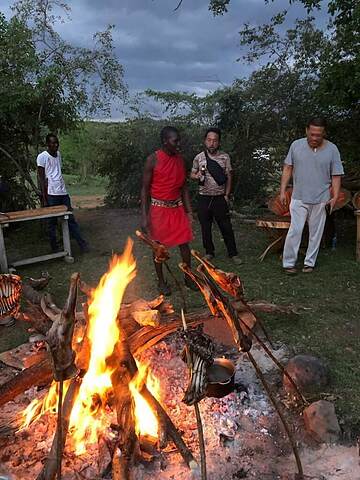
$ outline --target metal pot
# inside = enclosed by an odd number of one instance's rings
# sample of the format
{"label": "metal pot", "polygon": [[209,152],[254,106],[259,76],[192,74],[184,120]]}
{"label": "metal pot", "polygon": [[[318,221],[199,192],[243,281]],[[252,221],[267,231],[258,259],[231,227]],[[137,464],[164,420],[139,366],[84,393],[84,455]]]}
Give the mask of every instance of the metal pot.
{"label": "metal pot", "polygon": [[215,358],[214,362],[208,370],[207,374],[208,376],[208,384],[206,394],[207,397],[221,398],[227,395],[233,391],[235,387],[234,379],[235,375],[235,367],[234,363],[229,360],[225,358]]}

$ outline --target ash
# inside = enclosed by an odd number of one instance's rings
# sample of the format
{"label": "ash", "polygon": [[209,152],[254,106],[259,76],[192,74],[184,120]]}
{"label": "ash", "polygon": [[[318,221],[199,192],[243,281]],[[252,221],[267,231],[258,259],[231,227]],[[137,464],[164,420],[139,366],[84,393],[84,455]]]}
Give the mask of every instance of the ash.
{"label": "ash", "polygon": [[[295,465],[287,438],[277,416],[256,376],[255,371],[245,355],[229,348],[219,346],[216,354],[230,359],[236,364],[235,391],[221,399],[206,398],[199,403],[204,430],[207,460],[208,480],[256,479],[261,480],[294,480]],[[0,461],[0,476],[10,480],[31,480],[36,479],[50,450],[56,426],[56,416],[46,414],[27,429],[15,433],[18,415],[32,399],[41,396],[35,387],[0,409]],[[143,362],[150,363],[151,371],[160,379],[162,396],[161,403],[197,459],[199,455],[197,429],[194,408],[185,406],[182,400],[187,385],[188,371],[180,356],[184,344],[174,335],[150,349],[139,358]],[[357,452],[350,448],[340,447],[323,447],[319,450],[307,447],[301,450],[305,472],[310,471],[312,480],[353,480],[355,471],[359,470]],[[77,456],[73,453],[70,435],[67,441],[63,464],[63,480],[74,480],[112,478],[104,474],[111,459],[111,451],[116,434],[109,427],[95,445],[90,446],[85,455]],[[170,442],[166,449],[147,460],[137,460],[132,472],[134,480],[181,480],[200,479],[200,471],[191,472]],[[281,376],[263,351],[255,344],[252,349],[252,353],[276,393],[281,391]],[[301,434],[301,419],[293,412],[288,411],[287,418],[298,440]],[[282,362],[288,357],[288,351],[284,346],[271,352]],[[109,426],[117,417],[109,409]]]}

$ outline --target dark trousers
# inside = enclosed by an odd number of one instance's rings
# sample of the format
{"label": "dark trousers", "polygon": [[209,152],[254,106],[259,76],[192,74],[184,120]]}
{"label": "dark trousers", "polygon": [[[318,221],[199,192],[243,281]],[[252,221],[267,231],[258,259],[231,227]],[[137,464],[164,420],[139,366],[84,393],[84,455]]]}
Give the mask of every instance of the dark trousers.
{"label": "dark trousers", "polygon": [[237,255],[237,251],[233,229],[230,219],[230,215],[228,205],[223,195],[213,196],[199,195],[198,204],[198,217],[201,225],[202,233],[203,246],[205,250],[206,254],[214,255],[215,249],[212,237],[212,225],[214,218],[218,225],[224,240],[228,253],[230,257]]}
{"label": "dark trousers", "polygon": [[[84,248],[87,244],[81,235],[80,228],[74,217],[74,215],[70,215],[68,220],[69,232],[72,237],[76,240],[80,247],[80,248]],[[72,210],[71,202],[69,195],[48,195],[48,205],[51,206],[66,205],[71,212]],[[57,247],[56,233],[57,223],[57,218],[49,218],[49,235],[51,247],[54,251]]]}

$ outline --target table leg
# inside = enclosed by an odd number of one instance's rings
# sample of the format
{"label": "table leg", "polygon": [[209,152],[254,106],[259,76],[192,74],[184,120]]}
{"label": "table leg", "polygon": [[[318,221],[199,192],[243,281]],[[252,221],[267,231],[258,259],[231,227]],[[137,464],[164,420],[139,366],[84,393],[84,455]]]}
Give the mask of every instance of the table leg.
{"label": "table leg", "polygon": [[3,225],[0,225],[0,269],[2,273],[8,273],[8,264],[7,260],[5,243],[4,239],[3,230]]}
{"label": "table leg", "polygon": [[67,252],[67,256],[64,257],[64,260],[68,263],[73,263],[74,259],[71,255],[71,245],[69,232],[68,221],[68,215],[65,215],[61,220],[63,243],[64,251]]}

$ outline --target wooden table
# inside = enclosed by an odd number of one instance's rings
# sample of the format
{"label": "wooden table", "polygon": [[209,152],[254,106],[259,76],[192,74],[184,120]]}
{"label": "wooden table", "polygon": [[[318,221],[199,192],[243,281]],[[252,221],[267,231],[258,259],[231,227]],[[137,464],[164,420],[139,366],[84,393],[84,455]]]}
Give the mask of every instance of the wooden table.
{"label": "wooden table", "polygon": [[33,220],[47,219],[56,217],[60,219],[62,228],[63,244],[63,251],[16,261],[11,263],[11,267],[15,267],[45,261],[51,259],[64,257],[64,260],[71,264],[74,260],[71,254],[71,248],[68,223],[69,216],[73,214],[71,213],[64,204],[59,206],[41,208],[30,210],[18,211],[14,212],[0,213],[0,271],[6,274],[9,270],[9,265],[7,257],[3,231],[11,223]]}
{"label": "wooden table", "polygon": [[263,261],[269,251],[275,247],[280,251],[282,249],[285,242],[286,236],[290,226],[290,217],[275,217],[268,217],[256,220],[256,226],[265,230],[267,233],[271,241],[264,251],[259,257],[260,261]]}
{"label": "wooden table", "polygon": [[360,210],[355,210],[355,214],[357,222],[357,232],[356,249],[356,259],[359,263],[360,261]]}

